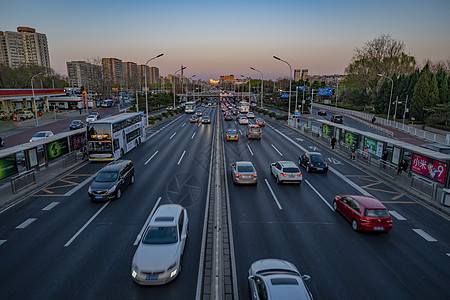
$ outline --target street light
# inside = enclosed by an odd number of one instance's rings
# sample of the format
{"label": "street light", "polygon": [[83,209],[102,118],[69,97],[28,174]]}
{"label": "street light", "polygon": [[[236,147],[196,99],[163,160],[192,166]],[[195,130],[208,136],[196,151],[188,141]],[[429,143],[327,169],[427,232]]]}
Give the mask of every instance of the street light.
{"label": "street light", "polygon": [[263,105],[263,76],[262,72],[252,67],[249,68],[260,73],[261,75],[261,106],[260,106],[262,109]]}
{"label": "street light", "polygon": [[146,112],[146,116],[147,122],[146,120],[146,124],[147,128],[149,124],[148,121],[149,116],[147,95],[147,75],[146,77],[147,71],[147,66],[150,61],[160,57],[164,55],[163,53],[162,53],[150,59],[146,62],[144,70],[145,84],[145,92]]}
{"label": "street light", "polygon": [[43,73],[39,73],[32,76],[31,81],[32,91],[33,99],[33,103],[35,110],[36,125],[37,127],[39,126],[38,121],[38,115],[36,103],[35,99],[34,88],[33,81],[35,77],[40,75]]}
{"label": "street light", "polygon": [[[173,109],[175,109],[175,75],[179,72],[187,68],[185,66],[175,72],[172,77],[172,84],[173,88],[174,102]],[[183,91],[183,87],[182,85],[182,89]]]}
{"label": "street light", "polygon": [[290,70],[289,79],[290,84],[289,87],[289,93],[288,110],[288,120],[290,120],[290,109],[291,91],[291,86],[292,74],[292,70],[291,66],[287,61],[283,60],[276,56],[273,56],[274,59],[281,61],[285,63],[289,66]]}
{"label": "street light", "polygon": [[387,121],[389,121],[390,111],[392,97],[393,87],[393,83],[394,85],[392,78],[389,77],[382,74],[377,74],[377,76],[380,76],[388,79],[391,80],[391,90],[389,104],[387,117]]}
{"label": "street light", "polygon": [[190,78],[190,79],[192,82],[192,87],[193,91],[192,91],[194,102],[195,100],[195,87],[193,78],[197,75],[192,75]]}

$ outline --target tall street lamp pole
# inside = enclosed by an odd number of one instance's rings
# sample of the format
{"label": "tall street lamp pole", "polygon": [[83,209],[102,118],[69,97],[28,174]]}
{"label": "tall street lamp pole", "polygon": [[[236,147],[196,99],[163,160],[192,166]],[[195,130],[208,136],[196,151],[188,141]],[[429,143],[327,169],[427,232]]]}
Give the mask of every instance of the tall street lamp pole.
{"label": "tall street lamp pole", "polygon": [[197,75],[192,75],[190,78],[190,79],[192,82],[192,89],[193,99],[195,102],[195,89],[194,82],[193,78]]}
{"label": "tall street lamp pole", "polygon": [[[175,110],[175,75],[179,72],[185,69],[186,69],[186,67],[182,67],[182,68],[176,71],[172,77],[172,85],[173,89],[174,101],[173,107]],[[183,87],[182,85],[182,89],[183,91]]]}
{"label": "tall street lamp pole", "polygon": [[291,92],[291,88],[292,74],[292,70],[291,66],[287,61],[283,60],[276,56],[273,56],[274,59],[281,61],[285,63],[289,66],[290,70],[289,79],[290,84],[289,85],[289,93],[288,110],[288,120],[290,120],[290,110]]}
{"label": "tall street lamp pole", "polygon": [[148,121],[149,115],[148,106],[147,89],[147,66],[150,61],[160,57],[164,55],[163,53],[162,53],[150,59],[146,62],[144,70],[145,84],[145,91],[146,115],[146,126],[150,125],[149,124]]}
{"label": "tall street lamp pole", "polygon": [[262,109],[263,105],[263,76],[262,72],[252,67],[249,68],[260,73],[261,75],[261,106],[260,106]]}
{"label": "tall street lamp pole", "polygon": [[37,127],[39,126],[38,121],[38,113],[35,99],[34,88],[33,81],[35,77],[40,75],[43,73],[39,73],[32,76],[31,81],[32,91],[33,99],[33,103],[35,110],[36,125]]}
{"label": "tall street lamp pole", "polygon": [[391,103],[392,99],[393,85],[394,84],[392,78],[389,77],[382,74],[377,74],[377,76],[379,76],[389,79],[391,82],[391,90],[389,104],[387,117],[387,121],[389,121],[390,111]]}

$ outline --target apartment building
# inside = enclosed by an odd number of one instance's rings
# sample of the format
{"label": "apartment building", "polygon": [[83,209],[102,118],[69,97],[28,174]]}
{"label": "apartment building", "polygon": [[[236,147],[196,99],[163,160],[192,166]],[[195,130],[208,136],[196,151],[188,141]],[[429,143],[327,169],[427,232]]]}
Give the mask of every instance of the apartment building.
{"label": "apartment building", "polygon": [[159,84],[160,81],[159,80],[160,75],[159,74],[159,68],[155,67],[150,67],[150,84]]}
{"label": "apartment building", "polygon": [[73,88],[78,88],[83,87],[89,90],[99,91],[102,86],[102,70],[101,66],[85,62],[86,61],[72,61],[66,63],[67,67],[68,79],[69,86]]}
{"label": "apartment building", "polygon": [[145,78],[147,78],[147,85],[150,84],[150,69],[148,66],[144,65],[138,65],[138,75],[140,86],[143,87],[145,86]]}
{"label": "apartment building", "polygon": [[298,81],[301,80],[301,70],[299,69],[295,69],[294,72],[294,81]]}
{"label": "apartment building", "polygon": [[126,87],[130,88],[139,86],[138,67],[136,63],[132,62],[122,62],[123,80],[123,85]]}
{"label": "apartment building", "polygon": [[123,83],[123,65],[121,60],[116,58],[102,58],[103,74],[104,80],[106,84],[113,85],[122,85]]}
{"label": "apartment building", "polygon": [[4,64],[12,68],[16,68],[25,64],[33,64],[50,68],[50,61],[47,38],[45,34],[37,33],[34,28],[26,27],[17,27],[17,32],[7,31],[0,31],[0,64]]}

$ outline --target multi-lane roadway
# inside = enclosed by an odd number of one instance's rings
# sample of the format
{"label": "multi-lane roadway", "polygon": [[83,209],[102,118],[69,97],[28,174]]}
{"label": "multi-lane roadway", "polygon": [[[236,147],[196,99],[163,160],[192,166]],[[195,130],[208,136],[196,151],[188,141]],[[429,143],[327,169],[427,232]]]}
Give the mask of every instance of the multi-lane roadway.
{"label": "multi-lane roadway", "polygon": [[[0,299],[48,299],[67,298],[136,299],[140,298],[167,299],[194,299],[196,295],[202,234],[211,157],[211,146],[215,122],[222,122],[222,130],[233,127],[245,133],[246,127],[233,121],[224,121],[221,112],[209,107],[204,109],[204,115],[211,115],[211,124],[189,123],[189,115],[183,115],[154,127],[147,141],[124,157],[132,160],[136,170],[136,182],[125,190],[120,200],[95,204],[88,199],[87,190],[93,175],[104,165],[96,163],[85,164],[70,175],[57,179],[54,183],[0,214]],[[235,251],[239,299],[248,299],[247,272],[251,263],[262,258],[280,258],[294,263],[302,273],[312,276],[307,283],[315,298],[324,299],[398,298],[403,299],[449,299],[448,285],[450,278],[450,220],[428,209],[384,182],[365,173],[346,159],[294,131],[269,121],[263,129],[263,139],[249,141],[241,134],[238,142],[225,142],[226,175],[231,176],[230,164],[239,160],[252,161],[258,172],[258,186],[235,186],[228,176],[228,186]],[[154,208],[163,203],[178,203],[186,207],[189,215],[189,236],[184,255],[182,272],[177,279],[167,285],[155,287],[142,287],[133,282],[131,275],[131,260],[136,249],[137,237]],[[332,209],[332,200],[335,194],[362,194],[371,194],[386,204],[394,219],[394,229],[388,234],[371,234],[354,232],[349,223]],[[321,151],[331,168],[327,174],[306,173],[302,167],[303,183],[299,185],[278,185],[270,173],[270,163],[279,160],[291,160],[295,162],[305,150]]]}

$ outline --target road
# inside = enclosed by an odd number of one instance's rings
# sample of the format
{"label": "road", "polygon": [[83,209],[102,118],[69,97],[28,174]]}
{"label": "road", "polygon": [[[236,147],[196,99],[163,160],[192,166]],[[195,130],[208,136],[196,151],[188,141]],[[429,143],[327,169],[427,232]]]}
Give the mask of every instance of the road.
{"label": "road", "polygon": [[[126,159],[131,159],[136,169],[136,183],[125,190],[120,200],[95,204],[88,199],[87,190],[92,177],[104,164],[87,163],[75,171],[0,214],[0,298],[11,299],[99,298],[104,299],[195,299],[197,281],[214,122],[222,122],[223,131],[232,126],[245,132],[246,127],[231,121],[224,121],[221,112],[216,116],[217,109],[206,108],[205,113],[211,116],[212,124],[189,123],[189,115],[182,115],[153,128],[147,141],[126,155]],[[351,163],[296,132],[268,121],[261,140],[248,141],[243,135],[238,142],[225,142],[227,177],[230,176],[230,164],[238,160],[251,160],[258,171],[258,186],[235,186],[228,177],[228,184],[236,259],[239,299],[248,299],[247,272],[251,263],[259,259],[273,257],[287,260],[295,264],[303,274],[309,274],[311,278],[307,283],[316,299],[417,298],[446,299],[450,297],[448,286],[450,278],[450,221],[395,190],[389,184],[367,174]],[[131,277],[131,261],[136,248],[136,238],[154,207],[166,203],[179,203],[187,208],[190,222],[189,235],[184,256],[183,270],[179,277],[167,285],[155,287],[143,287],[134,283]],[[330,207],[335,194],[351,194],[369,193],[377,197],[387,206],[394,218],[394,229],[388,234],[355,233],[348,222]],[[303,183],[299,185],[278,185],[270,173],[270,163],[280,159],[296,161],[305,149],[321,151],[331,167],[327,174],[303,173]]]}

